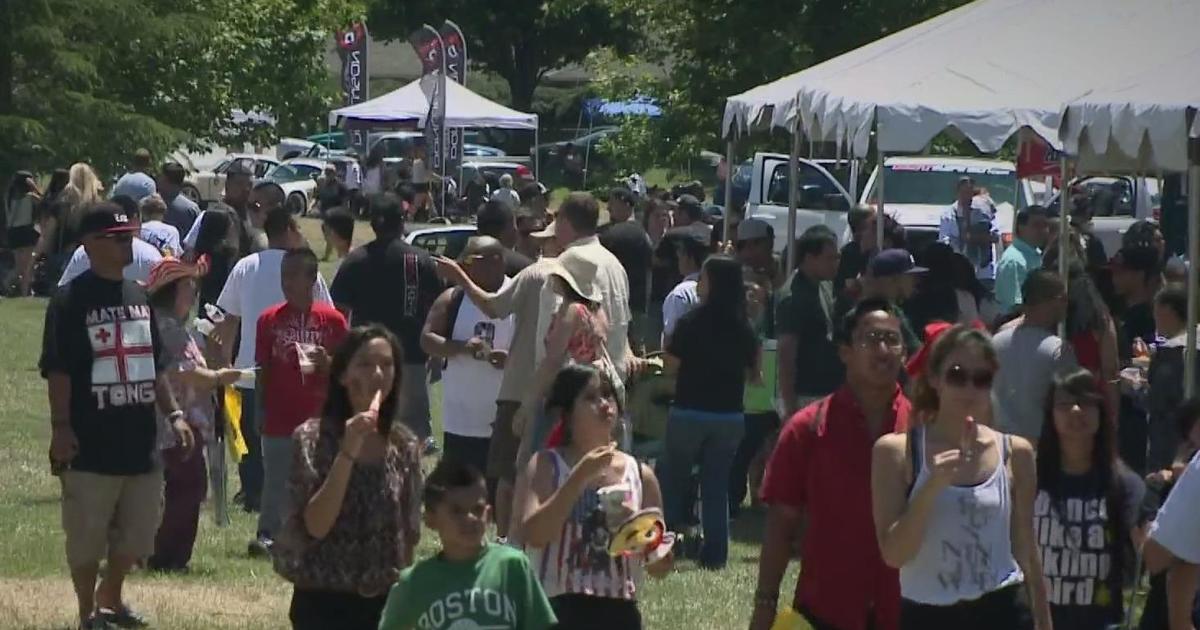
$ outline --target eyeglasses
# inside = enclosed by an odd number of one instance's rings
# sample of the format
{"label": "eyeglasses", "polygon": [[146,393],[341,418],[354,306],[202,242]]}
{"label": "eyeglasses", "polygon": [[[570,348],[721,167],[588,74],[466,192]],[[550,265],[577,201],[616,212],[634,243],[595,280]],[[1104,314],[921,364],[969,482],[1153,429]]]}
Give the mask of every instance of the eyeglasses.
{"label": "eyeglasses", "polygon": [[986,369],[971,371],[959,364],[955,364],[948,368],[944,374],[944,378],[947,384],[951,386],[960,388],[965,387],[969,384],[977,389],[990,389],[994,380],[994,371]]}
{"label": "eyeglasses", "polygon": [[898,332],[874,330],[861,335],[857,341],[858,346],[864,348],[869,348],[876,347],[881,344],[890,350],[895,350],[903,347],[903,338]]}

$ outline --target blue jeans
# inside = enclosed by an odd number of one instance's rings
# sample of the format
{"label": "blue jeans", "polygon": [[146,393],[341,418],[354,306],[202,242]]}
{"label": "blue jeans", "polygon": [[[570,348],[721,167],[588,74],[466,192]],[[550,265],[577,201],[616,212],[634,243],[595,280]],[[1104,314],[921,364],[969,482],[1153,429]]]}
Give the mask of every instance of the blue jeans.
{"label": "blue jeans", "polygon": [[678,528],[687,521],[692,469],[698,464],[700,473],[701,519],[704,541],[700,556],[700,564],[703,568],[720,569],[726,564],[729,544],[729,511],[728,498],[730,473],[736,452],[744,432],[744,422],[742,413],[714,413],[676,408],[672,408],[668,420],[662,457],[659,461],[657,473],[662,486],[666,521],[669,528]]}

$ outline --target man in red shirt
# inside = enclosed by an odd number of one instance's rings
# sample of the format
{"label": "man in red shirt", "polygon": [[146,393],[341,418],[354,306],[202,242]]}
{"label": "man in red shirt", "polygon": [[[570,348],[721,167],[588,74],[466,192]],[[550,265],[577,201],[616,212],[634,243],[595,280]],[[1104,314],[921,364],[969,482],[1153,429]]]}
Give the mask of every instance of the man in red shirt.
{"label": "man in red shirt", "polygon": [[304,421],[319,414],[324,401],[329,357],[346,336],[349,327],[346,318],[329,303],[314,302],[312,289],[318,273],[318,259],[310,249],[303,248],[287,251],[281,262],[281,287],[286,301],[268,308],[261,314],[257,322],[255,361],[258,367],[257,390],[263,394],[264,423],[261,431],[264,472],[264,484],[256,539],[249,544],[250,555],[267,556],[285,509],[286,487],[292,456],[292,432]]}
{"label": "man in red shirt", "polygon": [[802,537],[801,572],[792,606],[817,630],[897,630],[899,622],[900,591],[897,571],[886,566],[880,555],[873,522],[870,483],[871,446],[884,433],[906,430],[911,406],[896,382],[905,356],[900,321],[885,300],[862,300],[837,323],[835,334],[839,355],[846,368],[846,382],[832,394],[803,408],[785,425],[768,465],[761,490],[762,500],[769,506],[750,630],[768,630],[776,614],[779,585],[792,555],[794,538]]}

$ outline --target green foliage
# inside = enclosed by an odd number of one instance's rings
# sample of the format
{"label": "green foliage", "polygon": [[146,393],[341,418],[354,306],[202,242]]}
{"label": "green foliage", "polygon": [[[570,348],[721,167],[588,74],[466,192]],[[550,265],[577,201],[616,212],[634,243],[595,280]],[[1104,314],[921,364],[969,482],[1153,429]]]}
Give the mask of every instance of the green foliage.
{"label": "green foliage", "polygon": [[[0,157],[0,174],[19,167],[43,170],[84,159],[108,175],[118,171],[136,147],[146,147],[160,158],[183,143],[269,141],[276,132],[297,133],[318,126],[337,92],[327,79],[324,57],[334,29],[362,11],[356,4],[333,0],[30,0],[20,3],[0,3],[0,48],[0,146],[13,147]],[[268,112],[278,119],[278,128],[234,128],[228,120],[233,109]]]}
{"label": "green foliage", "polygon": [[374,35],[385,39],[404,40],[425,22],[438,27],[446,18],[459,24],[467,41],[469,63],[494,72],[507,80],[512,107],[528,112],[533,104],[534,90],[547,71],[583,61],[589,52],[603,46],[613,46],[623,52],[629,52],[636,43],[636,12],[624,5],[624,0],[508,0],[501,2],[490,0],[369,0],[368,23]]}

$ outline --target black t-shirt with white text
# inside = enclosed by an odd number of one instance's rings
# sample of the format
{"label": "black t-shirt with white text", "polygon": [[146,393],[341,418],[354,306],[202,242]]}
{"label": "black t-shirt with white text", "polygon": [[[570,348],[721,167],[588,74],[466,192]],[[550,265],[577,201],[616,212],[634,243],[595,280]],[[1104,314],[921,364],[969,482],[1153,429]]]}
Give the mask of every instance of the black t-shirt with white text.
{"label": "black t-shirt with white text", "polygon": [[435,262],[426,251],[409,244],[399,237],[376,240],[354,249],[345,258],[332,282],[330,292],[335,304],[348,309],[351,326],[358,326],[370,323],[379,323],[398,336],[404,351],[404,364],[425,363],[427,356],[420,346],[421,331],[431,306],[444,288],[437,275]]}
{"label": "black t-shirt with white text", "polygon": [[105,280],[88,270],[59,290],[50,301],[46,313],[40,369],[42,374],[63,373],[70,377],[70,422],[80,449],[71,464],[71,469],[107,475],[135,475],[151,472],[154,467],[157,430],[155,383],[162,351],[158,333],[145,289],[135,282]]}
{"label": "black t-shirt with white text", "polygon": [[[1119,557],[1124,567],[1133,567],[1134,552],[1128,538],[1128,531],[1136,522],[1145,487],[1140,478],[1130,470],[1124,468],[1118,475],[1117,496],[1121,497],[1123,528],[1113,527],[1109,520],[1107,501],[1096,475],[1063,475],[1056,499],[1045,488],[1039,488],[1035,501],[1034,528],[1048,593],[1055,630],[1094,630],[1122,621],[1122,568],[1116,565]],[[1117,539],[1117,531],[1126,531],[1123,541]]]}

